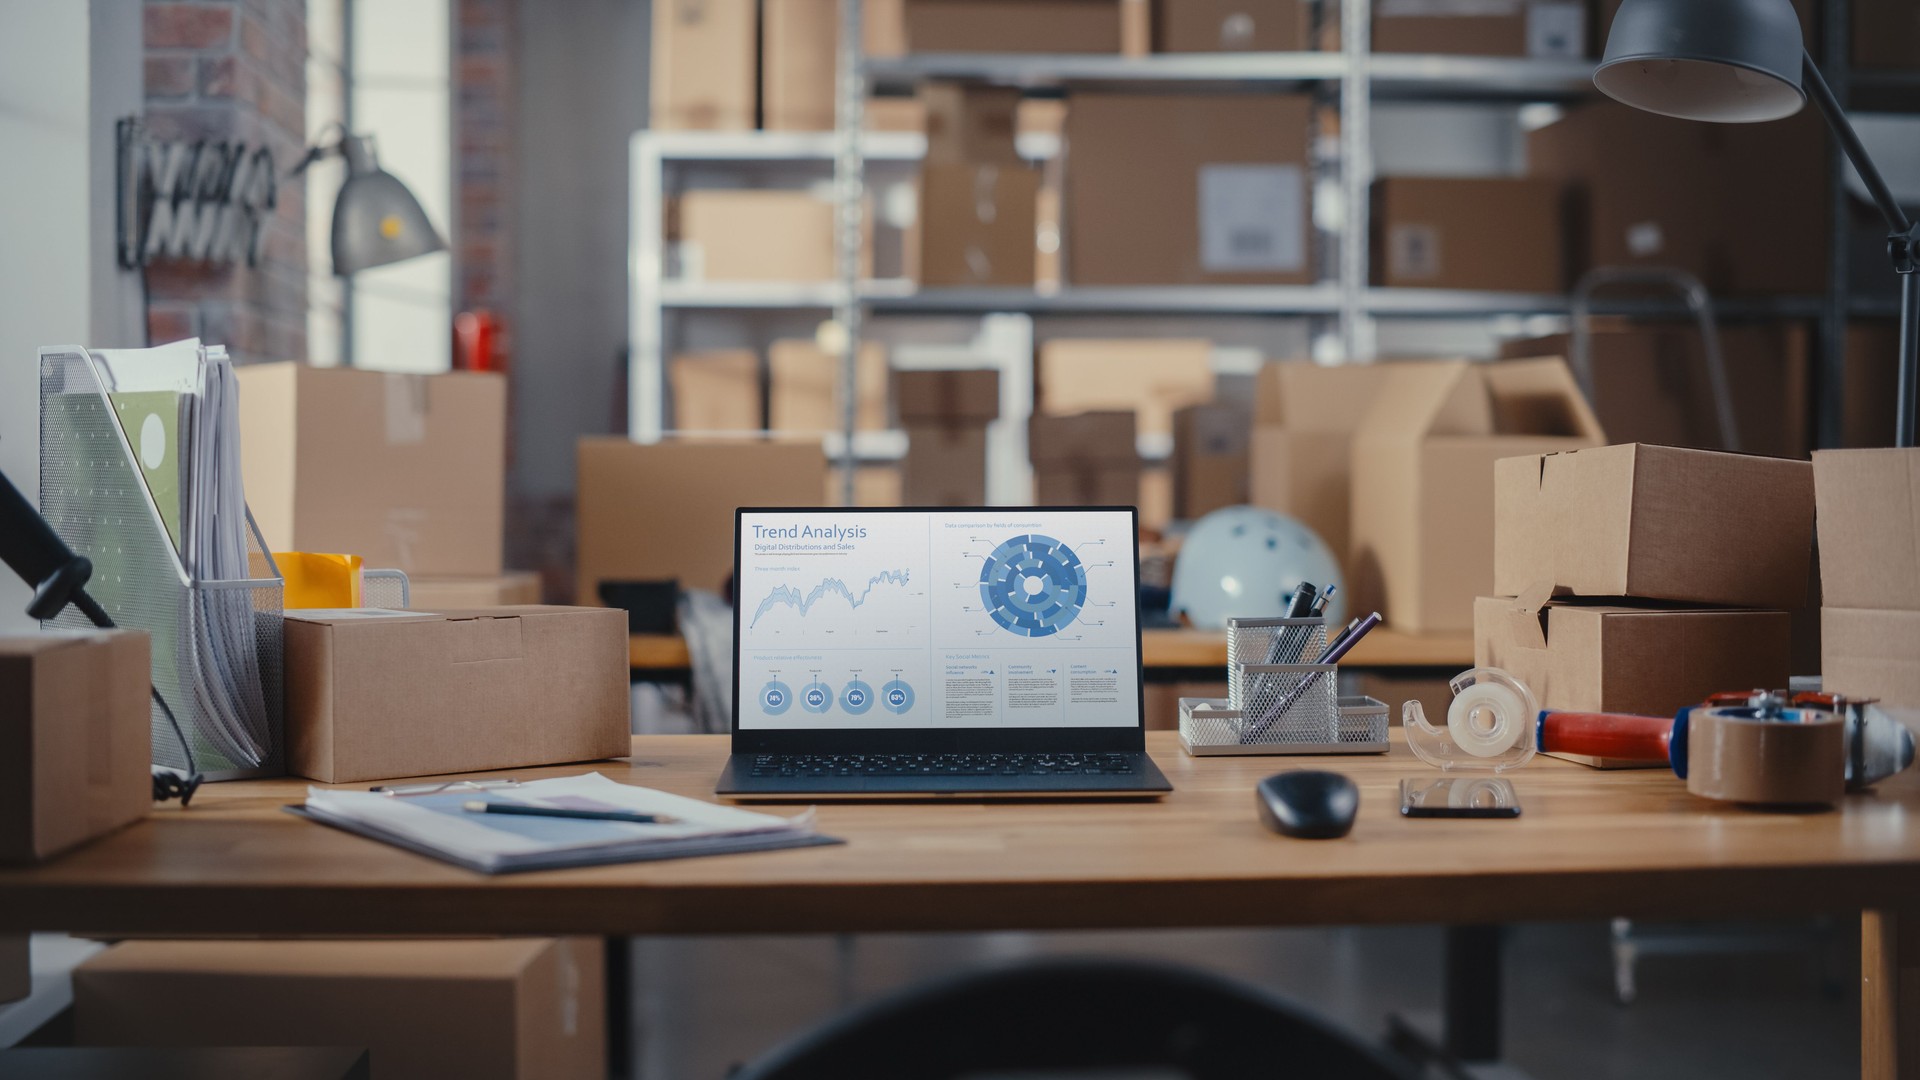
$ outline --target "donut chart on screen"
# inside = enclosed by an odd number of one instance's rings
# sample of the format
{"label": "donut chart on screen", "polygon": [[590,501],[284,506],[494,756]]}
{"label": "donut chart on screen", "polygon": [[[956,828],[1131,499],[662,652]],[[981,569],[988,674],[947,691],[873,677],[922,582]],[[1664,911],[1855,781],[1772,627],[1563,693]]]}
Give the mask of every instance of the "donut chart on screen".
{"label": "donut chart on screen", "polygon": [[1087,600],[1087,570],[1071,547],[1051,537],[1035,533],[1014,537],[1000,544],[985,560],[980,577],[981,596],[988,615],[1005,630],[1026,637],[1052,636],[1073,623]]}

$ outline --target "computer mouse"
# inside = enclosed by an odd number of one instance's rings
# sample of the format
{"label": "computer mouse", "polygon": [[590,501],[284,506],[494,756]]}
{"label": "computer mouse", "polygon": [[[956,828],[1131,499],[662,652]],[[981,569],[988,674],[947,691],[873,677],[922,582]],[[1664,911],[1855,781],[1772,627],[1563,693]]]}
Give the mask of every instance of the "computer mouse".
{"label": "computer mouse", "polygon": [[1261,781],[1255,789],[1261,820],[1272,830],[1290,837],[1308,839],[1336,838],[1346,835],[1353,825],[1359,802],[1358,788],[1348,777],[1338,773],[1316,770],[1294,770],[1276,774]]}

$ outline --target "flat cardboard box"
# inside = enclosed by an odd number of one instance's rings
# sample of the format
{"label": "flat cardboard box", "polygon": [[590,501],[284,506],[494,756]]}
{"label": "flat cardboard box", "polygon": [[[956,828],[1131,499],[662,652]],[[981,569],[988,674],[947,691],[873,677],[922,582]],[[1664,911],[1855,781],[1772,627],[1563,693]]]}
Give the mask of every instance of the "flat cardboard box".
{"label": "flat cardboard box", "polygon": [[1256,375],[1254,403],[1255,425],[1250,439],[1249,496],[1252,504],[1285,513],[1307,525],[1326,543],[1350,578],[1351,437],[1395,366],[1384,363],[1325,366],[1303,361],[1265,364]]}
{"label": "flat cardboard box", "polygon": [[[1511,456],[1495,465],[1494,593],[1517,596],[1542,583],[1573,596],[1646,598],[1701,604],[1790,609],[1805,605],[1813,538],[1814,474],[1808,462],[1641,444]],[[1733,521],[1765,522],[1765,528],[1728,527]]]}
{"label": "flat cardboard box", "polygon": [[1380,609],[1391,626],[1412,632],[1464,631],[1472,627],[1474,597],[1491,593],[1494,580],[1494,461],[1516,455],[1557,452],[1602,444],[1605,437],[1564,364],[1557,360],[1478,364],[1462,361],[1434,361],[1396,365],[1354,436],[1350,584],[1354,610]]}
{"label": "flat cardboard box", "polygon": [[294,362],[238,366],[242,463],[249,504],[271,550],[358,554],[368,567],[438,575],[493,575],[503,568],[507,379],[498,373],[394,374],[344,368],[315,368]]}
{"label": "flat cardboard box", "polygon": [[1719,691],[1786,686],[1790,673],[1790,617],[1780,610],[1703,610],[1550,602],[1536,598],[1480,597],[1475,602],[1475,666],[1503,668],[1528,686],[1543,709],[1614,712],[1669,717]]}
{"label": "flat cardboard box", "polygon": [[90,1046],[345,1045],[370,1049],[371,1076],[393,1080],[441,1076],[488,1080],[567,1080],[606,1074],[603,951],[600,939],[529,939],[406,941],[136,941],[120,943],[82,963],[73,974],[75,1041]]}
{"label": "flat cardboard box", "polygon": [[1044,342],[1039,349],[1038,412],[1054,416],[1092,411],[1123,410],[1135,412],[1140,434],[1163,438],[1173,435],[1173,416],[1178,409],[1209,402],[1215,394],[1211,342],[1203,339],[1057,339]]}
{"label": "flat cardboard box", "polygon": [[898,415],[909,426],[982,426],[1000,415],[999,372],[992,369],[921,369],[896,371],[893,375]]}
{"label": "flat cardboard box", "polygon": [[[1617,441],[1726,450],[1700,333],[1693,323],[1596,320],[1591,339],[1593,409],[1611,438]],[[1797,322],[1724,324],[1717,328],[1728,375],[1740,450],[1768,456],[1805,458],[1811,441],[1809,399],[1812,344],[1809,325]],[[1571,356],[1573,343],[1569,334],[1503,342],[1503,357]]]}
{"label": "flat cardboard box", "polygon": [[654,130],[704,130],[747,131],[755,128],[759,3],[755,0],[674,0],[654,5],[652,31],[651,106]]}
{"label": "flat cardboard box", "polygon": [[1244,408],[1220,404],[1188,406],[1175,413],[1172,470],[1174,489],[1173,517],[1184,520],[1195,520],[1214,510],[1249,502],[1249,446],[1251,431],[1251,414]]}
{"label": "flat cardboard box", "polygon": [[1566,287],[1562,185],[1552,179],[1393,177],[1376,180],[1372,188],[1374,228],[1372,261],[1374,284],[1393,287],[1444,288],[1520,292],[1559,293]]}
{"label": "flat cardboard box", "polygon": [[670,440],[655,444],[636,444],[622,437],[582,439],[578,447],[578,557],[576,603],[600,605],[598,585],[604,581],[678,581],[682,587],[719,591],[733,571],[734,510],[742,506],[802,506],[815,504],[825,484],[826,462],[819,441],[728,441]]}
{"label": "flat cardboard box", "polygon": [[22,863],[45,859],[142,818],[151,805],[150,765],[153,730],[149,691],[151,670],[149,636],[134,630],[54,632],[0,639],[0,863]]}
{"label": "flat cardboard box", "polygon": [[761,127],[771,131],[825,131],[834,129],[836,116],[835,83],[839,0],[762,0],[762,44],[760,60]]}
{"label": "flat cardboard box", "polygon": [[1310,209],[1311,172],[1308,157],[1313,104],[1309,97],[1266,94],[1117,94],[1092,92],[1072,95],[1068,115],[1064,277],[1073,284],[1104,285],[1209,284],[1306,284],[1316,280]]}
{"label": "flat cardboard box", "polygon": [[1920,67],[1920,7],[1911,0],[1852,0],[1852,64],[1860,69],[1897,69],[1911,71]]}
{"label": "flat cardboard box", "polygon": [[691,281],[808,283],[833,280],[836,276],[835,209],[831,201],[807,190],[692,190],[675,199],[668,233],[682,279]]}
{"label": "flat cardboard box", "polygon": [[541,580],[538,574],[530,571],[511,571],[495,577],[420,577],[409,580],[410,609],[426,611],[456,610],[538,604],[541,600]]}
{"label": "flat cardboard box", "polygon": [[1157,6],[1157,51],[1168,53],[1243,52],[1300,52],[1309,48],[1311,6],[1302,0],[1162,0]]}
{"label": "flat cardboard box", "polygon": [[[1812,476],[1817,515],[1823,604],[1832,608],[1920,611],[1920,448],[1818,451],[1813,454]],[[1909,646],[1920,638],[1908,638]]]}
{"label": "flat cardboard box", "polygon": [[914,278],[922,286],[1032,286],[1036,272],[1037,202],[1041,181],[1040,172],[1023,164],[924,164],[920,174],[918,227],[912,235]]}
{"label": "flat cardboard box", "polygon": [[1908,709],[1920,709],[1920,625],[1920,610],[1877,610],[1825,607],[1821,611],[1822,688],[1854,697],[1876,698],[1888,705]]}
{"label": "flat cardboard box", "polygon": [[[785,339],[773,342],[769,348],[769,427],[780,433],[815,433],[841,430],[844,422],[839,408],[841,364],[839,356],[830,355],[811,340]],[[887,428],[887,363],[885,349],[876,342],[862,344],[856,366],[856,430],[873,431]]]}
{"label": "flat cardboard box", "polygon": [[1376,52],[1578,59],[1586,56],[1588,13],[1582,0],[1479,0],[1465,4],[1457,0],[1378,0],[1373,9],[1372,48]]}
{"label": "flat cardboard box", "polygon": [[900,503],[909,506],[980,506],[986,503],[987,465],[987,431],[985,422],[943,424],[909,423],[907,452],[903,464]]}
{"label": "flat cardboard box", "polygon": [[621,612],[601,608],[517,606],[434,612],[288,612],[285,624],[288,771],[327,784],[545,765],[622,756],[629,752],[627,620]]}
{"label": "flat cardboard box", "polygon": [[912,52],[1121,53],[1123,18],[1119,0],[904,0],[904,33],[906,48]]}
{"label": "flat cardboard box", "polygon": [[675,430],[696,432],[751,431],[763,427],[760,358],[750,349],[716,349],[677,354],[670,363],[669,372]]}
{"label": "flat cardboard box", "polygon": [[933,165],[996,165],[1016,168],[1024,163],[1016,149],[1017,119],[1023,102],[1019,88],[955,82],[931,81],[920,86],[918,98],[925,115],[926,152],[922,163]]}

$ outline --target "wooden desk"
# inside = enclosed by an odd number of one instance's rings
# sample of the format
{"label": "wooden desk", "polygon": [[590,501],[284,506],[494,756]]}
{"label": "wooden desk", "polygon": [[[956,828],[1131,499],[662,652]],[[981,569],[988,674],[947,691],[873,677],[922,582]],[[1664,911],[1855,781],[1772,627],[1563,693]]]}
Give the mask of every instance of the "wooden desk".
{"label": "wooden desk", "polygon": [[[1440,667],[1463,669],[1473,665],[1473,643],[1470,635],[1415,635],[1384,628],[1372,632],[1358,644],[1343,663],[1347,667]],[[1142,632],[1143,659],[1146,669],[1219,668],[1227,662],[1226,634],[1219,632],[1179,629],[1151,629]],[[690,664],[687,646],[679,635],[633,635],[630,639],[630,667],[638,671],[684,670]]]}
{"label": "wooden desk", "polygon": [[[1149,734],[1149,748],[1178,789],[1161,803],[832,803],[819,808],[819,828],[849,841],[845,846],[487,878],[289,816],[279,808],[303,795],[304,781],[232,782],[205,787],[190,810],[170,808],[42,867],[0,869],[0,933],[45,930],[139,933],[522,934],[776,933],[1299,925],[1411,922],[1475,923],[1616,917],[1721,918],[1868,911],[1863,1033],[1872,1076],[1920,1075],[1894,1069],[1892,1054],[1920,1052],[1919,993],[1896,997],[1898,971],[1918,967],[1915,924],[1877,913],[1920,901],[1920,777],[1910,772],[1830,813],[1758,812],[1694,799],[1674,777],[1653,771],[1601,772],[1539,757],[1516,776],[1526,815],[1517,821],[1404,820],[1397,813],[1398,780],[1436,775],[1397,745],[1391,754],[1338,762],[1362,787],[1361,815],[1351,837],[1326,843],[1284,840],[1258,825],[1251,788],[1258,778],[1289,765],[1326,765],[1326,759],[1190,759],[1167,733]],[[706,797],[727,751],[722,736],[638,737],[633,758],[594,766],[616,779]],[[579,772],[577,767],[512,771],[522,779]]]}

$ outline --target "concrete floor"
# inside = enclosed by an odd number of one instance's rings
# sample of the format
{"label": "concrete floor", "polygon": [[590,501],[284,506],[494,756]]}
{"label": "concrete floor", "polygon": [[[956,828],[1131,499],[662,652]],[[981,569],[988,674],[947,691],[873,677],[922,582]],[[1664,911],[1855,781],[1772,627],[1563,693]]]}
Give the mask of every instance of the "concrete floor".
{"label": "concrete floor", "polygon": [[[1433,927],[1310,930],[677,939],[643,938],[633,944],[639,1075],[644,1080],[712,1080],[843,1007],[927,977],[998,959],[1061,952],[1149,957],[1197,965],[1268,987],[1367,1037],[1379,1038],[1388,1014],[1438,1015],[1442,934]],[[1709,950],[1649,955],[1638,963],[1639,1000],[1627,1007],[1615,1003],[1607,926],[1599,924],[1517,926],[1508,938],[1504,1022],[1508,1063],[1537,1080],[1697,1080],[1708,1077],[1835,1079],[1858,1075],[1858,928],[1843,920],[1818,937],[1797,926],[1787,948],[1760,952],[1752,935],[1709,940]],[[1699,928],[1653,928],[1649,940],[1672,942],[1675,929],[1696,938]]]}

